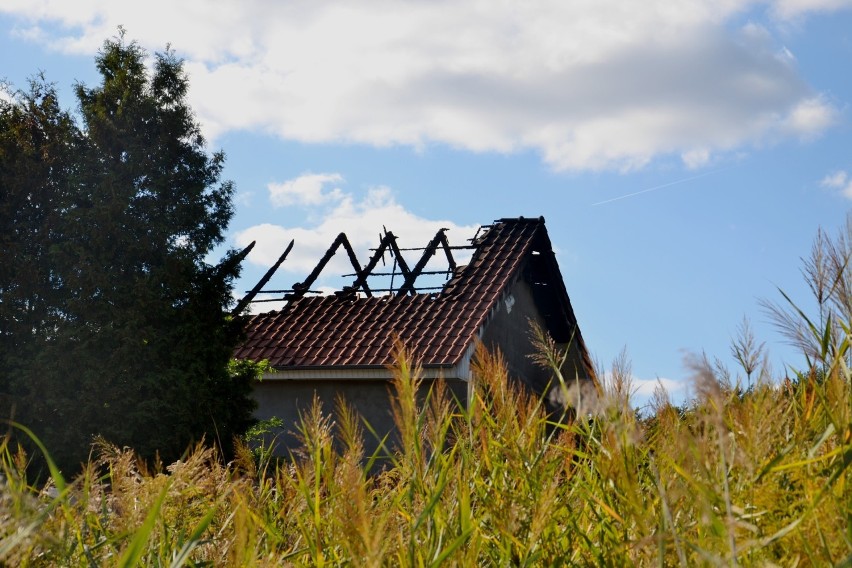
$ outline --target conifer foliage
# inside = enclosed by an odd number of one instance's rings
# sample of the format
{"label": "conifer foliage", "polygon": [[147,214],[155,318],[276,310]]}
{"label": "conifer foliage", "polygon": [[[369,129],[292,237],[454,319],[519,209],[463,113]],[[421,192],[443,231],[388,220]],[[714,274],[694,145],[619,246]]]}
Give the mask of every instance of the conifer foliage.
{"label": "conifer foliage", "polygon": [[220,442],[227,452],[233,434],[242,432],[251,422],[250,369],[228,365],[240,329],[227,315],[233,281],[239,270],[232,251],[215,266],[207,262],[232,217],[232,182],[220,180],[225,156],[209,153],[187,100],[188,79],[180,59],[169,49],[156,55],[149,71],[145,52],[136,42],[127,42],[122,33],[105,42],[95,61],[102,80],[96,87],[76,85],[77,114],[61,108],[55,87],[39,76],[25,90],[0,99],[0,406],[0,416],[27,425],[52,448],[59,462],[70,469],[86,459],[93,436],[100,435],[121,446],[130,445],[144,457],[178,458],[192,441]]}

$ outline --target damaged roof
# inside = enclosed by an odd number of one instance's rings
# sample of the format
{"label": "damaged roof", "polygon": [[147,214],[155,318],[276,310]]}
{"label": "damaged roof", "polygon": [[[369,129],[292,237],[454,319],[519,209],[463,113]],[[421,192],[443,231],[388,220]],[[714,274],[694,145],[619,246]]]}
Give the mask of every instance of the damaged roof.
{"label": "damaged roof", "polygon": [[383,367],[391,363],[394,337],[398,337],[420,360],[423,367],[447,367],[459,363],[475,340],[501,296],[515,280],[522,276],[530,283],[539,310],[553,339],[563,344],[573,338],[585,350],[542,218],[527,218],[498,219],[473,241],[474,252],[468,265],[457,268],[439,293],[431,294],[420,293],[365,297],[354,295],[304,296],[291,300],[280,310],[250,316],[246,324],[247,337],[235,354],[237,359],[268,360],[274,369],[310,369],[324,367]]}

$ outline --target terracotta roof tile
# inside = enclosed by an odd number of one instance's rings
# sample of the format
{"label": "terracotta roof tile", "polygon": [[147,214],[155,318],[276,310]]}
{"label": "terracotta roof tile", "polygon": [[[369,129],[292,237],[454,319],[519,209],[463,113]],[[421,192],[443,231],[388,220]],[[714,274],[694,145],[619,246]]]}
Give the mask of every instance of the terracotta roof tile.
{"label": "terracotta roof tile", "polygon": [[520,219],[497,220],[474,243],[476,248],[469,264],[456,272],[440,293],[360,298],[339,296],[303,297],[288,303],[283,309],[253,316],[247,322],[247,338],[234,354],[236,358],[267,359],[275,369],[325,366],[383,366],[390,362],[391,336],[396,333],[427,366],[446,366],[458,363],[504,290],[511,282],[536,239],[544,238],[549,249],[543,219]]}

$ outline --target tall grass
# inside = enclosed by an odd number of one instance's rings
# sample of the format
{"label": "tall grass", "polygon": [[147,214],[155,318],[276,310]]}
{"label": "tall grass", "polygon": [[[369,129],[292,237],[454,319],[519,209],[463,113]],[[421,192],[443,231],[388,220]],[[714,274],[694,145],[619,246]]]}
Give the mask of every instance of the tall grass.
{"label": "tall grass", "polygon": [[773,378],[760,345],[744,323],[731,349],[741,368],[732,372],[702,357],[691,362],[696,398],[679,408],[659,389],[648,414],[640,417],[630,406],[630,369],[625,357],[617,359],[598,388],[571,394],[572,378],[559,375],[560,352],[540,334],[541,361],[554,369],[554,385],[572,405],[564,417],[548,412],[544,401],[513,386],[499,353],[478,352],[469,403],[461,407],[438,381],[423,399],[421,374],[414,357],[399,345],[394,371],[392,412],[400,438],[382,445],[377,455],[365,455],[363,437],[372,435],[368,426],[340,400],[334,423],[318,401],[304,413],[299,430],[301,448],[286,460],[242,445],[234,462],[225,465],[213,449],[199,445],[169,467],[144,465],[130,450],[98,441],[82,474],[68,482],[55,472],[53,485],[35,488],[26,478],[27,457],[6,438],[0,445],[0,562],[12,566],[273,566],[604,565],[761,565],[852,565],[852,330],[841,304],[830,306],[833,283],[845,277],[846,263],[836,263],[826,282],[819,316],[811,319],[791,303],[772,308],[803,349],[802,370]]}

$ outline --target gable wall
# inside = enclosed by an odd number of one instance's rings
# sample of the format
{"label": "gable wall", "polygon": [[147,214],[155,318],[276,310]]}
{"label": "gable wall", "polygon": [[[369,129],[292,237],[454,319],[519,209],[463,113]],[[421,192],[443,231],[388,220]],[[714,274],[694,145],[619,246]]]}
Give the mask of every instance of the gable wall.
{"label": "gable wall", "polygon": [[[528,357],[536,350],[533,346],[531,320],[546,330],[544,320],[536,305],[531,286],[524,279],[518,278],[503,295],[485,325],[481,337],[484,346],[491,350],[499,348],[505,359],[510,376],[540,394],[546,390],[553,376],[550,371],[539,366]],[[564,379],[570,381],[589,378],[584,370],[578,344],[574,344],[562,370]],[[561,349],[567,348],[568,344],[562,343],[556,345]]]}
{"label": "gable wall", "polygon": [[540,394],[550,379],[549,373],[537,366],[526,356],[533,352],[533,347],[530,334],[531,330],[530,319],[543,326],[544,322],[535,305],[530,286],[524,280],[518,279],[501,297],[497,305],[492,311],[484,327],[481,337],[484,346],[491,351],[499,349],[505,360],[510,375]]}

